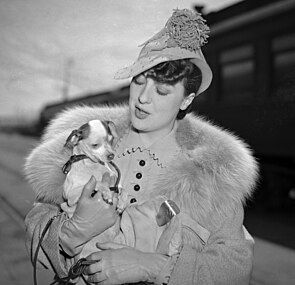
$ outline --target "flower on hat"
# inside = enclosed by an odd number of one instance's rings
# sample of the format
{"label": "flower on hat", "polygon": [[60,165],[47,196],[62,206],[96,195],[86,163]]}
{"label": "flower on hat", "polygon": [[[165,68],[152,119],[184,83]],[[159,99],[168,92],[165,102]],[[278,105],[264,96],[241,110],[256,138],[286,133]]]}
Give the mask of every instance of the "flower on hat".
{"label": "flower on hat", "polygon": [[177,46],[193,51],[195,51],[205,44],[209,35],[208,35],[210,31],[200,13],[191,11],[192,10],[186,9],[180,10],[176,9],[170,18],[167,22],[165,26],[169,34],[169,38],[167,43],[167,47],[173,47]]}
{"label": "flower on hat", "polygon": [[148,49],[143,52],[147,53],[149,49],[150,50],[161,50],[165,48],[178,47],[186,49],[191,51],[195,51],[200,48],[206,43],[209,36],[210,28],[204,23],[206,22],[202,17],[200,13],[192,11],[188,9],[176,9],[168,20],[164,28],[150,39],[140,46],[145,46],[150,45]]}

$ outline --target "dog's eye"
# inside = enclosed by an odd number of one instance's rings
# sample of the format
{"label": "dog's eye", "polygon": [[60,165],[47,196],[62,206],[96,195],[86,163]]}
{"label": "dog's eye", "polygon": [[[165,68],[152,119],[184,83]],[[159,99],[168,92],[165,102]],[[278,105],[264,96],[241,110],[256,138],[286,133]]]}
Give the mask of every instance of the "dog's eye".
{"label": "dog's eye", "polygon": [[92,144],[92,147],[98,147],[98,144]]}

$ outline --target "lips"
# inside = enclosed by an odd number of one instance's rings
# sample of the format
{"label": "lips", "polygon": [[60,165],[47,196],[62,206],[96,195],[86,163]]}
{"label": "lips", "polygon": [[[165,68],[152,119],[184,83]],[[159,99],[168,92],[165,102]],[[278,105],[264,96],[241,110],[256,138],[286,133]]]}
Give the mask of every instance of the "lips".
{"label": "lips", "polygon": [[143,119],[147,118],[150,114],[150,113],[144,110],[137,106],[135,106],[135,116],[139,119]]}

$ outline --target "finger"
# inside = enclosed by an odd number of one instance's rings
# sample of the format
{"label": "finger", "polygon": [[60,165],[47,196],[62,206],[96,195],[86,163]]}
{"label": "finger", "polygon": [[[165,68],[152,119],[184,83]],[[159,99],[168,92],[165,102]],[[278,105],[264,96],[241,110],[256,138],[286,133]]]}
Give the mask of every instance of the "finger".
{"label": "finger", "polygon": [[107,242],[103,243],[96,243],[96,247],[102,250],[115,249],[119,249],[127,247],[127,246],[122,244],[111,242]]}
{"label": "finger", "polygon": [[111,177],[110,179],[110,173],[109,172],[105,172],[102,177],[102,178],[101,182],[105,184],[110,185],[110,181]]}
{"label": "finger", "polygon": [[99,261],[95,263],[87,266],[84,271],[85,274],[87,275],[91,275],[96,273],[100,273],[102,270],[102,263]]}
{"label": "finger", "polygon": [[115,185],[117,179],[116,176],[112,175],[111,174],[110,181],[110,185],[113,186]]}
{"label": "finger", "polygon": [[113,205],[116,209],[118,202],[118,193],[113,192]]}
{"label": "finger", "polygon": [[96,251],[92,253],[87,256],[86,259],[88,261],[95,261],[99,262],[102,258],[103,256],[103,252],[101,251]]}
{"label": "finger", "polygon": [[95,190],[96,180],[94,176],[91,176],[90,180],[87,182],[83,188],[83,190],[81,196],[82,197],[90,197],[93,191]]}
{"label": "finger", "polygon": [[109,279],[107,276],[107,279],[98,283],[100,285],[119,285],[123,283],[121,281],[117,282],[114,283],[114,281]]}
{"label": "finger", "polygon": [[[87,281],[91,283],[99,283],[107,280],[107,276],[102,272],[98,272],[96,273],[88,276]],[[106,284],[108,283],[103,283]]]}

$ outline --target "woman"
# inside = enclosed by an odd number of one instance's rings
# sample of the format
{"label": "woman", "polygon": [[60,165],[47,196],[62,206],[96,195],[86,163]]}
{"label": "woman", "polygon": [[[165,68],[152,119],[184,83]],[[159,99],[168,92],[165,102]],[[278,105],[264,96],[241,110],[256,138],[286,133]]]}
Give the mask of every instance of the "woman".
{"label": "woman", "polygon": [[[27,175],[37,192],[38,202],[27,216],[26,221],[29,244],[33,253],[44,228],[50,218],[55,217],[42,243],[39,260],[52,268],[59,277],[65,277],[83,245],[119,221],[114,205],[98,206],[96,198],[91,197],[91,193],[94,189],[95,181],[91,180],[86,184],[73,217],[67,221],[64,214],[59,212],[59,204],[63,202],[61,189],[64,178],[59,169],[67,159],[69,154],[61,147],[71,130],[92,119],[112,120],[118,128],[119,138],[115,145],[116,153],[115,160],[122,172],[122,186],[129,193],[130,207],[141,204],[160,195],[164,195],[175,202],[180,208],[180,218],[182,225],[182,247],[179,254],[168,256],[159,251],[153,252],[145,252],[132,247],[109,242],[98,244],[98,249],[86,258],[94,262],[85,271],[86,280],[98,284],[117,284],[143,282],[158,284],[248,284],[252,268],[253,254],[253,240],[243,226],[243,204],[246,198],[250,196],[257,176],[257,166],[246,145],[231,134],[197,117],[186,114],[195,96],[207,89],[211,81],[212,73],[201,52],[201,46],[206,43],[208,28],[199,14],[186,9],[175,11],[161,31],[145,43],[137,60],[133,65],[118,72],[116,78],[127,78],[131,76],[129,109],[123,106],[110,108],[82,107],[66,111],[55,119],[48,127],[41,143],[28,158],[26,166]],[[140,222],[134,224],[138,232],[148,233],[148,228]],[[105,177],[99,187],[111,186],[111,177]],[[104,217],[103,224],[97,217]],[[121,229],[127,233],[129,229]]]}

